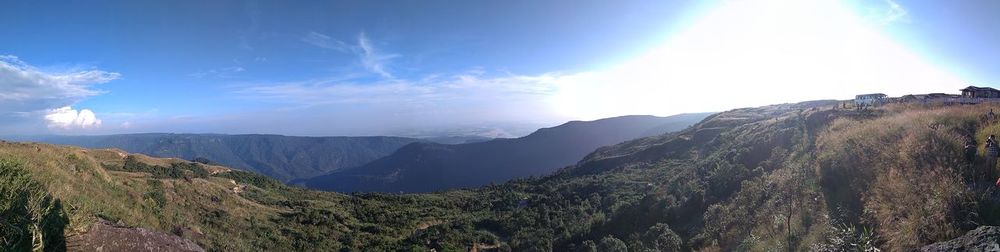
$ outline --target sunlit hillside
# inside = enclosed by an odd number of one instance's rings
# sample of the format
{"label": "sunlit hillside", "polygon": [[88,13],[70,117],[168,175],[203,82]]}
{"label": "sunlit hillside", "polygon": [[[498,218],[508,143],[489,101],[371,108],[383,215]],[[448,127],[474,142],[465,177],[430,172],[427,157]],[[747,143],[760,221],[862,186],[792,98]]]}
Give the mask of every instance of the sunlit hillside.
{"label": "sunlit hillside", "polygon": [[[620,249],[689,250],[738,250],[779,249],[839,251],[872,248],[908,250],[956,237],[981,225],[1000,225],[1000,206],[987,169],[981,147],[970,157],[964,151],[965,137],[1000,134],[1000,123],[982,118],[994,104],[931,106],[897,104],[869,110],[842,109],[835,100],[732,110],[717,114],[684,131],[640,139],[600,149],[577,164],[546,177],[518,180],[494,186],[429,194],[365,194],[347,195],[293,188],[261,175],[176,159],[158,159],[119,151],[5,142],[0,147],[5,196],[26,204],[3,204],[5,234],[19,234],[2,245],[53,248],[83,244],[101,237],[83,236],[100,218],[125,227],[141,227],[185,238],[210,251],[292,250],[325,251],[349,248],[368,250],[581,250],[616,251]],[[8,218],[29,212],[28,219]]]}

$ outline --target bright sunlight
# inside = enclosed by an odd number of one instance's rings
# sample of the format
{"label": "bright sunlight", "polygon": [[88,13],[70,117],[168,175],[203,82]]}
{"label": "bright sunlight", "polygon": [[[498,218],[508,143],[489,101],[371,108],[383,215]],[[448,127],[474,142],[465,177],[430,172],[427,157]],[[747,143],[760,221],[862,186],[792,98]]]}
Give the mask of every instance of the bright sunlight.
{"label": "bright sunlight", "polygon": [[950,91],[963,85],[961,80],[881,34],[876,20],[867,20],[844,1],[812,1],[760,0],[723,2],[657,48],[640,57],[604,71],[578,74],[559,79],[559,92],[551,99],[556,110],[568,117],[593,119],[622,114],[643,114],[666,115],[689,111],[717,111],[735,108],[805,100],[845,98],[862,93],[884,92],[893,95]]}

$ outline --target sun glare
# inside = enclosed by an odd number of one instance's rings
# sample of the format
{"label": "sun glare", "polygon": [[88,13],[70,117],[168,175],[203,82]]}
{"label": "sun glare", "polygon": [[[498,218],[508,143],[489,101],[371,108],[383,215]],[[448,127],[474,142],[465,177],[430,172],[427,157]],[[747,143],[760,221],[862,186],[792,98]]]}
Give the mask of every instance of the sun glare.
{"label": "sun glare", "polygon": [[952,91],[964,84],[958,78],[911,52],[881,33],[878,24],[864,18],[843,1],[806,1],[762,0],[758,1],[730,1],[722,2],[660,46],[640,57],[603,71],[566,76],[558,81],[559,92],[551,100],[558,113],[581,119],[591,119],[624,114],[643,114],[666,115],[688,111],[720,111],[734,108],[819,99],[848,99],[859,93],[883,92],[892,95]]}

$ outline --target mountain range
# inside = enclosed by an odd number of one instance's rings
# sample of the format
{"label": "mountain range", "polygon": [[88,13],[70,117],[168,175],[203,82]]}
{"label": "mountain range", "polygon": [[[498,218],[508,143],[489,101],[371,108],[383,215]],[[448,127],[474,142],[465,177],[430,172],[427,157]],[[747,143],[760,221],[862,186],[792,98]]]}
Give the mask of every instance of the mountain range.
{"label": "mountain range", "polygon": [[625,116],[589,121],[574,121],[550,128],[544,128],[526,136],[513,139],[496,139],[491,141],[452,145],[424,142],[410,143],[390,155],[358,167],[340,170],[327,175],[290,182],[310,188],[346,192],[427,192],[455,188],[480,186],[492,183],[501,183],[511,179],[546,175],[563,167],[574,163],[599,147],[637,138],[681,130],[702,120],[709,113],[696,113],[664,117],[648,116]]}
{"label": "mountain range", "polygon": [[[411,171],[432,174],[446,172],[458,165],[475,165],[496,162],[495,155],[485,152],[503,152],[526,157],[513,159],[520,170],[512,169],[496,169],[480,173],[483,179],[464,181],[463,177],[439,176],[440,186],[429,189],[443,189],[504,181],[511,178],[545,174],[573,162],[597,147],[652,134],[681,129],[699,120],[708,114],[689,114],[663,118],[651,116],[629,116],[586,122],[571,122],[559,127],[543,129],[530,138],[498,139],[464,135],[420,138],[378,136],[360,137],[308,137],[252,134],[242,135],[210,134],[180,134],[160,133],[78,136],[47,135],[4,137],[11,140],[73,145],[90,148],[118,148],[131,153],[140,153],[157,157],[172,157],[211,163],[256,172],[283,181],[314,188],[330,190],[331,182],[347,191],[372,191],[368,188],[352,186],[364,181],[327,181],[331,173],[351,168],[353,173],[370,169],[374,175],[385,170],[379,166],[366,164],[394,153],[405,155],[415,149],[429,150],[428,155],[436,155],[435,148],[473,150],[472,153],[462,152],[454,156],[465,162],[447,165],[416,163],[423,166]],[[560,149],[537,153],[538,148]],[[395,191],[412,191],[408,188],[391,189]]]}
{"label": "mountain range", "polygon": [[256,172],[283,181],[314,177],[345,168],[359,166],[389,154],[407,144],[423,140],[412,138],[376,136],[368,137],[307,137],[272,135],[179,134],[158,133],[132,134],[87,136],[61,136],[55,135],[7,137],[8,140],[32,141],[80,146],[90,148],[118,148],[128,152],[145,154],[158,157],[175,157],[189,160],[204,159],[230,167]]}

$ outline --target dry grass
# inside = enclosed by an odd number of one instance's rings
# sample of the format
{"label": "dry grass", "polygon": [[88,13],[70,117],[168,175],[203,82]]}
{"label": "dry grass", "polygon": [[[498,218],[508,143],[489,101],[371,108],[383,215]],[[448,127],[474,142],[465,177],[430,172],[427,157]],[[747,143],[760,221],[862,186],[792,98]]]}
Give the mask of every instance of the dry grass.
{"label": "dry grass", "polygon": [[[210,239],[198,242],[213,244],[217,248],[224,248],[232,235],[242,236],[251,227],[239,225],[246,222],[234,222],[224,225],[225,230],[201,228],[204,217],[199,214],[216,210],[225,210],[229,218],[248,219],[255,218],[264,220],[277,216],[279,211],[242,198],[228,190],[232,187],[230,180],[216,177],[194,178],[189,182],[182,179],[157,179],[161,182],[157,188],[147,181],[154,180],[149,174],[105,170],[101,164],[113,163],[120,164],[123,158],[119,153],[125,153],[115,149],[91,150],[74,147],[29,143],[18,143],[2,142],[0,146],[0,158],[23,161],[24,168],[32,174],[33,178],[41,183],[53,197],[62,199],[70,218],[70,225],[66,231],[69,236],[86,231],[98,216],[130,226],[138,226],[157,229],[163,232],[170,232],[178,226],[198,230],[203,230]],[[185,162],[177,159],[160,159],[143,156],[139,159],[146,163],[169,166],[170,162]],[[160,205],[148,197],[148,193],[160,190],[166,198],[165,204]],[[227,171],[225,168],[209,167],[209,171]]]}
{"label": "dry grass", "polygon": [[818,165],[817,169],[827,193],[828,201],[847,209],[846,221],[876,227],[877,232],[884,238],[884,246],[892,251],[911,250],[925,244],[954,237],[962,233],[976,219],[974,189],[966,181],[988,180],[993,178],[966,178],[978,164],[964,161],[963,150],[966,136],[975,135],[980,144],[985,142],[983,135],[993,131],[1000,131],[1000,127],[983,125],[978,117],[989,110],[990,105],[967,106],[901,106],[886,107],[884,116],[872,119],[860,119],[842,118],[835,121],[817,140]]}

